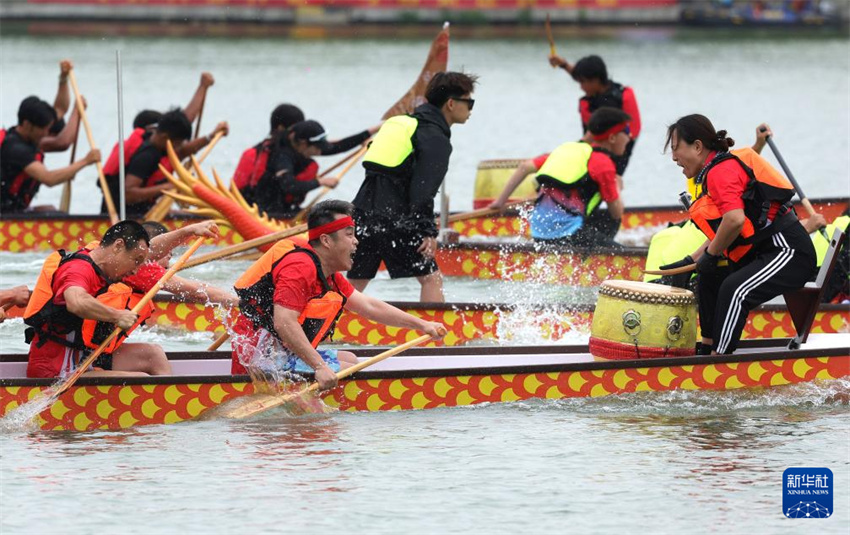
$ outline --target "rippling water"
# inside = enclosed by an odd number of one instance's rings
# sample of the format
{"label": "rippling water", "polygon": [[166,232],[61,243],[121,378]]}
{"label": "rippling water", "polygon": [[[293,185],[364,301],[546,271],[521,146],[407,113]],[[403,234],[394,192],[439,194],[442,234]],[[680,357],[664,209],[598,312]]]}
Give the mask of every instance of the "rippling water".
{"label": "rippling water", "polygon": [[[457,533],[617,532],[848,533],[850,508],[850,435],[847,400],[849,381],[757,391],[648,393],[598,399],[541,401],[399,413],[345,414],[292,418],[281,414],[255,422],[210,422],[140,428],[119,432],[0,434],[0,532],[106,533],[260,533],[283,532]],[[141,108],[186,104],[201,70],[211,70],[217,78],[204,110],[204,130],[227,118],[234,132],[212,153],[209,162],[228,177],[241,151],[265,136],[269,111],[280,101],[296,102],[338,137],[372,124],[418,74],[427,49],[425,41],[325,41],[58,39],[0,37],[0,125],[12,125],[19,100],[32,92],[52,100],[58,59],[73,57],[98,144],[108,150],[116,136],[114,49],[123,49],[126,122]],[[672,204],[681,188],[681,173],[661,151],[665,125],[686,113],[702,111],[746,145],[759,121],[770,121],[783,153],[810,196],[847,195],[850,163],[850,69],[847,40],[733,40],[719,39],[572,40],[557,43],[571,59],[594,52],[604,56],[615,79],[634,85],[644,117],[644,131],[626,180],[625,200],[629,205]],[[575,110],[578,91],[563,73],[547,69],[543,42],[453,40],[449,66],[482,74],[473,120],[453,131],[454,152],[448,178],[453,210],[472,206],[472,178],[479,159],[533,156],[574,137],[580,128]],[[789,466],[827,466],[835,473],[836,515],[824,521],[787,521],[781,511],[781,473]],[[593,291],[454,279],[447,283],[448,300],[534,303],[542,301],[593,302]],[[0,253],[0,286],[32,282],[44,255]],[[202,348],[210,342],[207,333],[140,333],[170,349]],[[93,212],[101,202],[90,171],[76,182],[72,211]],[[416,300],[416,282],[377,280],[368,291],[383,299]],[[231,284],[246,265],[224,263],[188,273],[223,286]],[[0,325],[1,351],[24,351],[19,320]],[[350,200],[363,176],[354,171],[333,195]],[[37,202],[58,203],[59,187],[39,194]],[[68,154],[47,156],[50,167],[64,164]],[[531,328],[518,341],[534,343]]]}
{"label": "rippling water", "polygon": [[[199,533],[346,532],[361,533],[603,533],[644,531],[654,533],[847,533],[849,512],[848,407],[833,398],[850,390],[848,380],[833,383],[779,388],[771,391],[647,393],[596,399],[529,402],[409,412],[349,414],[291,418],[280,415],[253,422],[209,422],[139,428],[121,432],[1,434],[3,497],[0,513],[3,533],[41,532]],[[788,520],[782,516],[781,485],[785,467],[828,466],[835,476],[835,515],[827,520]]]}

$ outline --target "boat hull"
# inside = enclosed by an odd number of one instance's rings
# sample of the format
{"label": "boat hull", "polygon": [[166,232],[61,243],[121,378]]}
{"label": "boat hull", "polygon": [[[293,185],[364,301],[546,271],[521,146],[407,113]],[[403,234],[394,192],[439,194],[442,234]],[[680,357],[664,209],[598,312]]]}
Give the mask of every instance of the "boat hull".
{"label": "boat hull", "polygon": [[[573,307],[545,306],[524,307],[515,305],[496,304],[448,303],[442,304],[396,302],[392,304],[413,315],[429,321],[439,322],[446,326],[448,333],[440,342],[428,342],[429,347],[442,346],[453,347],[465,345],[475,341],[489,340],[503,343],[512,342],[531,328],[538,338],[554,341],[588,333],[592,322],[594,307],[586,305]],[[178,301],[164,297],[156,299],[154,312],[146,324],[157,328],[221,334],[226,330],[222,321],[227,314],[214,307]],[[410,330],[381,324],[345,310],[337,323],[332,342],[349,345],[394,345],[403,343],[412,336]],[[788,338],[796,334],[791,317],[783,305],[766,305],[751,311],[742,338]],[[850,332],[850,305],[821,305],[815,317],[811,333],[839,333]],[[23,311],[20,307],[9,310],[11,317],[20,317]]]}
{"label": "boat hull", "polygon": [[[344,411],[368,411],[413,410],[538,399],[568,399],[678,390],[732,390],[744,388],[763,388],[850,376],[850,357],[833,349],[804,349],[792,353],[771,351],[747,355],[565,364],[456,369],[361,372],[324,395],[323,400],[328,407]],[[38,426],[44,430],[69,430],[120,429],[139,425],[168,424],[190,420],[221,404],[255,392],[245,376],[211,376],[207,377],[173,377],[117,379],[82,379],[47,410],[38,415]],[[4,416],[46,388],[45,381],[18,379],[0,379],[0,416]]]}

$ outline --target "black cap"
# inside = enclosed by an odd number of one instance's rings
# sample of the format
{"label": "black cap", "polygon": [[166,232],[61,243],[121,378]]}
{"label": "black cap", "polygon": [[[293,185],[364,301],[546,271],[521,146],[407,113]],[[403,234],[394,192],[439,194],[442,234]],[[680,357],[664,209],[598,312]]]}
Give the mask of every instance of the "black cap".
{"label": "black cap", "polygon": [[293,134],[295,140],[307,141],[311,145],[324,149],[328,146],[327,134],[321,124],[313,120],[305,120],[292,125],[290,129]]}

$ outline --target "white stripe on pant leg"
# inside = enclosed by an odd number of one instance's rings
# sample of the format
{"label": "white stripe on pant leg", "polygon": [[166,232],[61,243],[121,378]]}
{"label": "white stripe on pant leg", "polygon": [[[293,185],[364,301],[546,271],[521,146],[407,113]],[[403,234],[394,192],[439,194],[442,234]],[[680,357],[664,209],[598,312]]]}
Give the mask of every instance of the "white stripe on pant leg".
{"label": "white stripe on pant leg", "polygon": [[[731,337],[743,304],[749,292],[781,270],[793,258],[793,250],[788,248],[784,238],[779,239],[777,234],[772,237],[775,246],[780,249],[779,254],[767,265],[741,284],[734,292],[729,309],[723,323],[717,349],[718,353],[725,352],[731,342]],[[736,320],[730,323],[730,319]]]}
{"label": "white stripe on pant leg", "polygon": [[723,323],[720,337],[717,347],[717,353],[724,353],[731,342],[732,335],[744,302],[751,291],[783,269],[793,258],[794,253],[780,233],[772,237],[775,246],[780,247],[780,252],[770,263],[741,284],[734,292],[731,304]]}

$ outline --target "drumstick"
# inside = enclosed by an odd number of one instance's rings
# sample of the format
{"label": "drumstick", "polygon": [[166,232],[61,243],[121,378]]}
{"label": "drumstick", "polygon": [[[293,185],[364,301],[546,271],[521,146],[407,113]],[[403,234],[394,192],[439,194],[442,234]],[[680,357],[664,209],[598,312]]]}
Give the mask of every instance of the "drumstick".
{"label": "drumstick", "polygon": [[649,270],[641,269],[644,274],[665,276],[663,275],[674,275],[691,272],[695,270],[697,265],[698,264],[694,263],[689,265],[684,266],[665,270]]}

